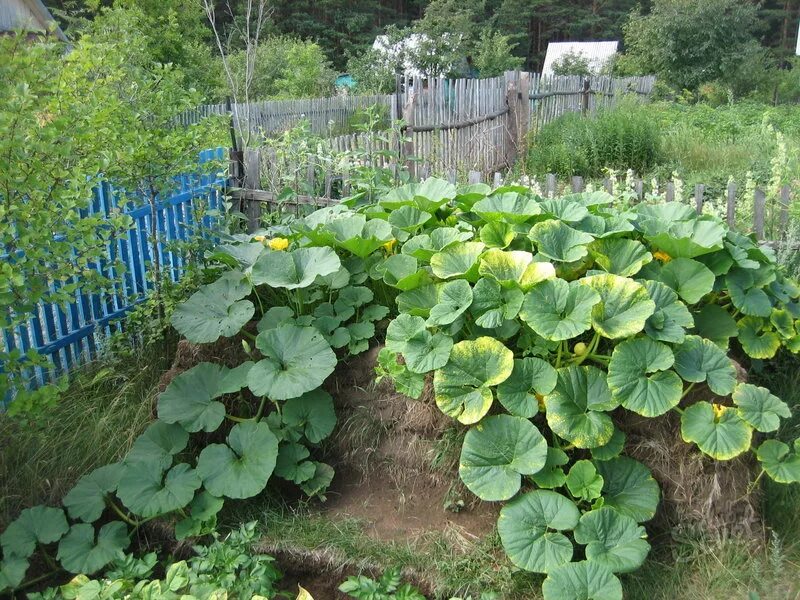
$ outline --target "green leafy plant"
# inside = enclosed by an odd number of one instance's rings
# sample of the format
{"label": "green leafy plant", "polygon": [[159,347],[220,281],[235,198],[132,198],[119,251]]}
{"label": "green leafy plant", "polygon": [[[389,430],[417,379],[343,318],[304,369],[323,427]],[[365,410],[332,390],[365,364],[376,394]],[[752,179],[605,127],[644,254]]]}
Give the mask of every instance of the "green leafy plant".
{"label": "green leafy plant", "polygon": [[352,598],[359,600],[426,600],[424,596],[415,588],[407,583],[403,583],[399,569],[392,569],[383,573],[379,579],[375,580],[363,575],[348,578],[337,589]]}
{"label": "green leafy plant", "polygon": [[212,542],[193,546],[194,557],[164,565],[164,578],[152,578],[153,572],[158,565],[158,558],[154,552],[139,558],[129,554],[117,553],[101,578],[94,579],[80,573],[64,585],[29,595],[32,600],[57,600],[77,598],[148,598],[165,600],[189,597],[201,599],[224,597],[251,598],[259,597],[272,598],[277,591],[276,586],[282,575],[274,564],[274,558],[264,554],[254,554],[252,550],[257,535],[256,522],[241,525],[224,537],[214,532]]}
{"label": "green leafy plant", "polygon": [[[523,187],[455,186],[438,178],[395,188],[378,199],[325,208],[257,236],[232,236],[213,253],[217,276],[173,312],[172,323],[190,342],[205,343],[236,336],[246,356],[233,368],[204,362],[176,377],[158,400],[159,420],[144,433],[123,461],[86,475],[64,501],[72,526],[60,509],[47,509],[47,520],[24,514],[2,535],[3,571],[17,578],[32,550],[57,545],[64,567],[102,568],[125,543],[125,531],[153,518],[176,518],[178,536],[210,532],[223,497],[246,498],[261,493],[275,476],[293,483],[310,496],[322,496],[334,473],[331,467],[313,459],[314,448],[332,432],[336,419],[331,396],[320,387],[342,357],[361,352],[385,330],[385,346],[378,358],[378,376],[392,378],[402,392],[417,398],[430,380],[438,408],[469,428],[463,442],[459,472],[467,488],[484,500],[505,501],[498,523],[501,543],[517,568],[545,574],[544,598],[622,597],[617,574],[637,569],[650,549],[641,524],[655,516],[661,492],[647,467],[624,454],[625,438],[611,411],[630,411],[648,419],[679,414],[683,439],[714,460],[729,460],[752,450],[765,475],[786,484],[800,479],[798,446],[759,437],[778,428],[789,408],[766,389],[738,382],[731,358],[771,358],[781,348],[799,351],[800,285],[784,276],[770,248],[678,203],[616,207],[609,193],[588,192],[545,201]],[[118,519],[96,532],[91,524],[108,511]],[[92,554],[89,565],[71,561],[77,546]],[[194,436],[199,457],[185,451],[189,437]]]}

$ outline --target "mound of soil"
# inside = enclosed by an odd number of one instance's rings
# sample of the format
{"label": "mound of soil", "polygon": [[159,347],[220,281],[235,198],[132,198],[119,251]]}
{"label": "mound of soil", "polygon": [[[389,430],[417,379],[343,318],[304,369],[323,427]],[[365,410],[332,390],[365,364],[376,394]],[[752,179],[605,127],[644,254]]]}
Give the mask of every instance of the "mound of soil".
{"label": "mound of soil", "polygon": [[[455,528],[468,537],[481,537],[493,528],[500,505],[481,503],[460,484],[457,473],[459,443],[448,447],[442,439],[458,425],[439,411],[434,402],[430,379],[419,401],[398,394],[390,382],[375,383],[375,367],[380,346],[342,362],[325,385],[334,398],[339,424],[322,449],[325,459],[338,471],[323,510],[334,516],[355,517],[365,522],[368,533],[384,540],[414,540],[424,532]],[[662,503],[652,526],[662,531],[684,528],[717,534],[744,534],[752,537],[762,530],[757,498],[749,488],[756,468],[750,455],[723,462],[709,459],[681,439],[679,417],[671,413],[657,419],[645,419],[627,411],[618,411],[617,424],[627,434],[626,453],[650,467],[662,490]],[[163,390],[176,375],[205,360],[233,367],[247,359],[239,339],[221,339],[217,343],[199,346],[181,340],[171,369],[161,378],[160,386]],[[730,400],[715,397],[709,390],[698,387],[684,402],[700,399],[723,403]],[[739,367],[739,380],[746,381],[746,373]],[[463,509],[456,513],[444,507]]]}
{"label": "mound of soil", "polygon": [[[672,412],[656,419],[641,417],[629,411],[621,411],[616,425],[627,434],[625,453],[649,466],[661,488],[662,503],[651,525],[657,530],[668,531],[686,529],[717,535],[737,534],[752,537],[760,534],[763,529],[759,508],[760,502],[757,491],[749,489],[757,471],[756,462],[752,454],[748,453],[729,461],[716,461],[704,455],[693,445],[683,441],[680,431],[680,416]],[[730,405],[730,398],[718,397],[703,385],[695,388],[681,404],[687,405],[700,400]],[[747,372],[736,362],[737,377],[740,382],[747,381]]]}

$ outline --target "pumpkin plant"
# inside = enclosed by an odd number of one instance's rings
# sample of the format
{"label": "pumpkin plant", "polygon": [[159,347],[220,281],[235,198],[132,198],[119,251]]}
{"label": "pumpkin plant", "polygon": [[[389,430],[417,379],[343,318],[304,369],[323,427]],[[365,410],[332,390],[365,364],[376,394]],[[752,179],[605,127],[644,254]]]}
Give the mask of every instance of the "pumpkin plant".
{"label": "pumpkin plant", "polygon": [[341,357],[364,351],[375,336],[386,338],[377,365],[378,376],[391,378],[401,393],[418,398],[431,380],[438,409],[466,427],[458,472],[466,487],[483,500],[504,502],[498,522],[500,541],[517,568],[546,575],[542,588],[546,600],[623,597],[618,574],[638,569],[650,551],[643,523],[655,516],[661,493],[647,466],[624,455],[626,437],[617,424],[625,410],[653,419],[676,412],[683,439],[714,460],[729,460],[752,450],[765,475],[781,483],[800,482],[800,441],[790,445],[763,436],[777,430],[790,408],[767,389],[738,381],[731,355],[768,360],[781,348],[800,351],[800,286],[783,275],[770,248],[679,202],[618,208],[605,192],[580,193],[544,201],[523,186],[456,186],[435,178],[393,189],[373,204],[362,195],[260,234],[231,236],[208,257],[220,266],[213,280],[175,310],[171,323],[189,342],[208,343],[238,335],[247,359],[232,368],[204,362],[177,376],[158,399],[158,420],[138,439],[125,459],[84,476],[64,500],[64,509],[38,507],[22,514],[1,536],[0,586],[18,587],[32,552],[58,546],[56,559],[71,572],[99,570],[127,545],[130,534],[150,519],[167,517],[175,521],[178,538],[211,532],[224,498],[249,498],[261,493],[276,476],[300,487],[309,496],[322,496],[333,475],[333,469],[312,456],[337,423],[331,396],[321,387]]}
{"label": "pumpkin plant", "polygon": [[648,204],[617,210],[610,195],[595,191],[545,201],[522,187],[454,186],[438,179],[396,189],[376,204],[336,208],[293,225],[307,245],[330,245],[331,236],[356,222],[353,232],[392,230],[397,244],[390,253],[361,254],[374,289],[395,288],[397,315],[388,325],[376,372],[394,380],[400,392],[417,398],[431,375],[436,403],[443,412],[468,427],[458,469],[465,486],[483,500],[505,502],[498,521],[499,536],[511,561],[519,568],[545,574],[544,598],[622,598],[618,574],[635,570],[644,562],[650,548],[642,523],[654,517],[660,498],[659,488],[646,466],[624,455],[625,433],[615,425],[622,410],[651,418],[678,412],[683,439],[714,460],[729,460],[752,449],[764,473],[780,482],[800,481],[800,446],[759,438],[777,429],[790,408],[766,389],[737,381],[731,354],[760,359],[771,358],[782,346],[795,353],[799,349],[800,287],[781,273],[770,248],[727,228],[722,222],[678,203]]}

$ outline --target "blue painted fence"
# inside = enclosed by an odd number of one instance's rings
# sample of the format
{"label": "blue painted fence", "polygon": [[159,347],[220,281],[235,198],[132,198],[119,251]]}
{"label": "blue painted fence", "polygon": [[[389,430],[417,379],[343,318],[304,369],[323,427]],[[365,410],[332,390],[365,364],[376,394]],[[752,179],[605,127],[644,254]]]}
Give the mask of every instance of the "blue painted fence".
{"label": "blue painted fence", "polygon": [[[178,281],[186,269],[185,257],[170,248],[171,243],[188,240],[198,235],[215,239],[217,216],[205,215],[200,224],[195,220],[201,203],[206,210],[223,212],[223,191],[227,181],[221,174],[204,175],[189,174],[176,177],[176,189],[171,196],[159,201],[154,225],[149,204],[133,202],[106,182],[95,188],[93,201],[87,212],[91,214],[109,214],[111,210],[118,209],[132,218],[132,226],[125,236],[116,238],[108,244],[107,253],[109,264],[95,264],[94,268],[114,282],[106,293],[84,293],[78,287],[74,302],[63,304],[40,303],[29,316],[26,323],[12,330],[4,329],[0,337],[0,353],[18,349],[24,353],[32,349],[48,358],[48,367],[32,367],[27,374],[32,386],[42,385],[68,372],[71,368],[94,358],[102,351],[105,340],[121,328],[120,319],[133,307],[143,301],[152,287],[148,274],[152,268],[152,247],[150,237],[153,226],[157,227],[160,242],[158,249],[162,276]],[[225,159],[226,149],[218,148],[201,152],[200,163]],[[120,274],[110,265],[116,262],[124,263],[126,269]],[[11,400],[0,396],[0,407]]]}

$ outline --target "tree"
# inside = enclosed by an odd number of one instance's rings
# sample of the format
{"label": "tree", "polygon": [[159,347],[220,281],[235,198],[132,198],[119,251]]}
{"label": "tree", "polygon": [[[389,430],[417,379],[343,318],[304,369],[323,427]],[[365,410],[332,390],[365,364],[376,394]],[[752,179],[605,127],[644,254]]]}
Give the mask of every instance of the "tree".
{"label": "tree", "polygon": [[506,71],[520,69],[524,61],[522,57],[513,56],[513,51],[517,44],[510,41],[510,37],[487,28],[482,31],[474,49],[474,63],[481,77],[491,77],[501,75]]}
{"label": "tree", "polygon": [[554,75],[579,75],[586,76],[592,74],[589,59],[580,53],[574,52],[570,52],[565,54],[553,64],[552,68]]}
{"label": "tree", "polygon": [[[286,36],[271,36],[262,42],[257,49],[253,66],[250,99],[254,101],[272,99],[317,97],[330,95],[333,86],[334,72],[321,47],[316,43]],[[241,50],[229,55],[230,69],[239,87],[243,87],[246,74],[246,50]]]}
{"label": "tree", "polygon": [[[205,123],[189,128],[175,127],[175,115],[201,101],[198,92],[183,88],[184,76],[176,66],[153,63],[147,51],[148,38],[139,28],[147,25],[139,10],[122,8],[104,11],[66,54],[62,45],[48,43],[29,43],[24,37],[8,36],[0,39],[0,76],[6,84],[0,90],[0,249],[9,256],[0,265],[0,330],[25,332],[19,328],[38,304],[75,304],[77,290],[88,294],[106,289],[119,271],[107,255],[107,242],[114,236],[125,235],[131,221],[115,208],[109,216],[87,212],[94,197],[93,188],[104,179],[131,192],[130,201],[151,206],[174,185],[173,175],[196,170],[197,152],[212,143],[214,134]],[[42,362],[41,355],[17,350],[1,355],[0,398],[11,388],[19,391],[8,411],[27,414],[56,400],[58,387],[44,386],[33,392],[27,392],[28,367]],[[161,285],[156,262],[153,284],[157,294]],[[94,266],[107,261],[104,275]],[[151,243],[158,244],[155,231]]]}
{"label": "tree", "polygon": [[642,71],[655,73],[671,84],[680,88],[695,89],[704,82],[732,79],[740,66],[746,63],[760,49],[755,36],[758,26],[757,6],[740,0],[655,0],[650,14],[633,13],[624,29],[628,56]]}

